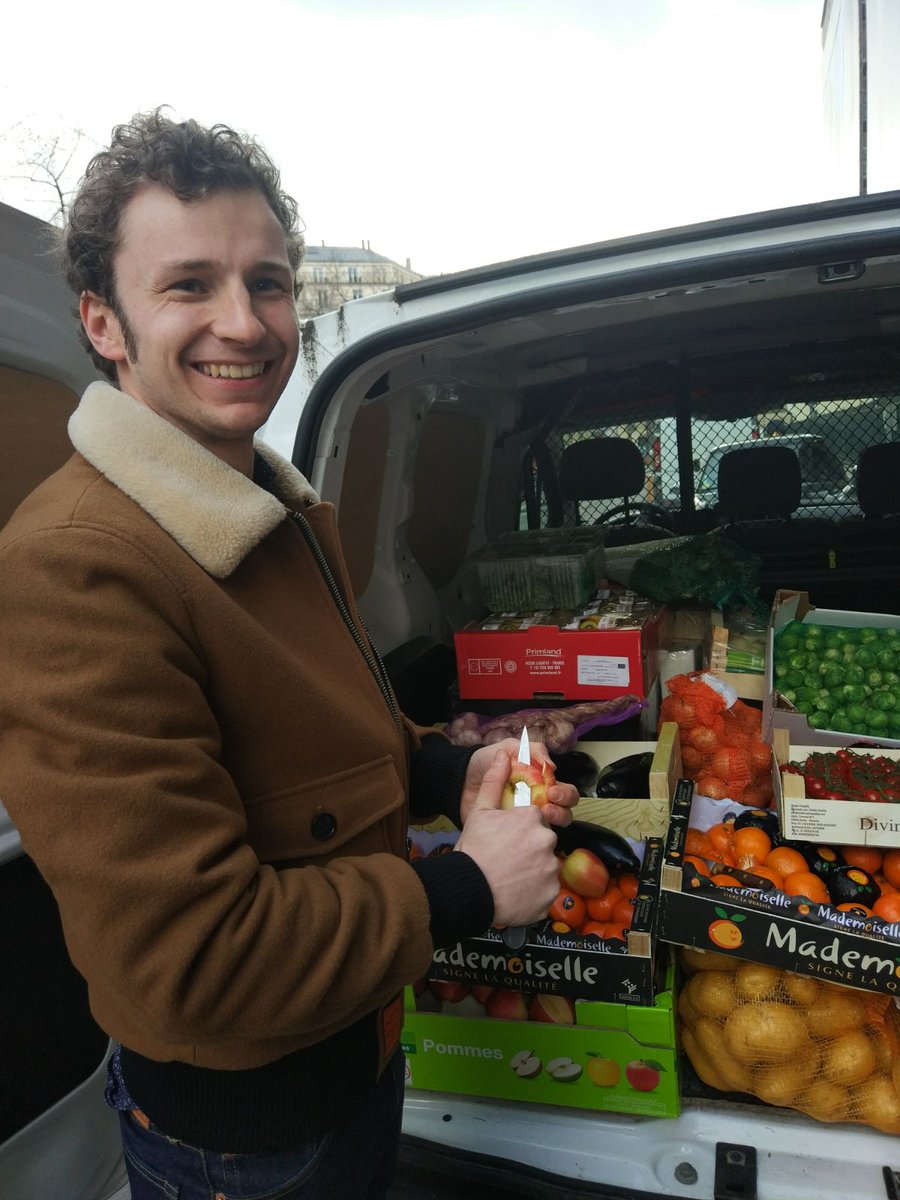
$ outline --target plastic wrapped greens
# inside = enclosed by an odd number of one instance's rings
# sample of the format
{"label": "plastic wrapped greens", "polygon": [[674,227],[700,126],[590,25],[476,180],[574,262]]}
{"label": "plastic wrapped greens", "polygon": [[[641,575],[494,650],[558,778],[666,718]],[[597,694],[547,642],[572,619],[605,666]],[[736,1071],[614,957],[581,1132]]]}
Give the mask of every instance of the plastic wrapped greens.
{"label": "plastic wrapped greens", "polygon": [[717,607],[753,598],[758,591],[760,562],[758,557],[715,530],[705,534],[667,539],[606,549],[605,571],[608,578],[624,584],[637,593],[661,602],[695,601]]}

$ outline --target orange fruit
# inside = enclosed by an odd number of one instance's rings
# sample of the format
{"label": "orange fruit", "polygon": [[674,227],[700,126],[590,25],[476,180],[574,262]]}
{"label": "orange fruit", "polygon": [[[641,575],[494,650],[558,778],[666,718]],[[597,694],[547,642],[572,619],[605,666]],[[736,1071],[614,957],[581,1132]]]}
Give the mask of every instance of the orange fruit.
{"label": "orange fruit", "polygon": [[746,826],[735,831],[733,835],[733,846],[736,864],[744,869],[751,870],[754,865],[763,863],[772,850],[772,844],[771,839],[764,829],[751,826]]}
{"label": "orange fruit", "polygon": [[608,922],[611,918],[612,911],[615,905],[623,898],[621,889],[616,885],[610,885],[603,897],[585,899],[587,915],[591,920],[599,922]]}
{"label": "orange fruit", "polygon": [[809,871],[794,871],[785,877],[783,889],[789,896],[800,896],[817,903],[829,903],[830,897],[827,889],[821,877]]}
{"label": "orange fruit", "polygon": [[605,924],[605,932],[603,936],[607,940],[616,940],[627,941],[628,927],[620,923],[613,921]]}
{"label": "orange fruit", "polygon": [[605,924],[597,921],[588,920],[582,926],[579,932],[582,936],[595,936],[601,938],[605,936]]}
{"label": "orange fruit", "polygon": [[798,851],[786,846],[776,846],[765,858],[764,865],[776,871],[785,878],[796,872],[809,873],[807,861]]}
{"label": "orange fruit", "polygon": [[844,846],[842,850],[846,863],[859,867],[873,874],[880,870],[882,864],[883,852],[875,847],[861,846]]}
{"label": "orange fruit", "polygon": [[714,850],[720,853],[725,852],[731,853],[733,840],[733,830],[730,824],[719,823],[710,827],[707,831],[707,837]]}
{"label": "orange fruit", "polygon": [[564,923],[571,928],[577,928],[583,924],[587,916],[585,899],[567,888],[562,888],[548,910],[548,915],[552,921]]}
{"label": "orange fruit", "polygon": [[702,857],[710,857],[710,852],[712,848],[711,842],[705,833],[694,827],[689,827],[685,839],[685,853],[695,855]]}
{"label": "orange fruit", "polygon": [[692,864],[700,874],[709,877],[710,875],[710,869],[702,859],[694,855],[685,855],[684,861]]}
{"label": "orange fruit", "polygon": [[887,922],[892,923],[900,921],[900,891],[883,895],[876,900],[872,906],[874,914]]}
{"label": "orange fruit", "polygon": [[610,919],[613,924],[620,924],[629,928],[632,923],[634,912],[634,905],[631,900],[623,898],[613,907]]}
{"label": "orange fruit", "polygon": [[618,878],[618,885],[624,898],[630,900],[636,897],[638,890],[638,879],[636,875],[632,874],[624,874]]}
{"label": "orange fruit", "polygon": [[898,889],[888,882],[880,872],[873,874],[879,887],[881,894],[884,895],[895,893]]}
{"label": "orange fruit", "polygon": [[900,848],[888,849],[884,854],[881,870],[888,883],[897,888],[900,888]]}

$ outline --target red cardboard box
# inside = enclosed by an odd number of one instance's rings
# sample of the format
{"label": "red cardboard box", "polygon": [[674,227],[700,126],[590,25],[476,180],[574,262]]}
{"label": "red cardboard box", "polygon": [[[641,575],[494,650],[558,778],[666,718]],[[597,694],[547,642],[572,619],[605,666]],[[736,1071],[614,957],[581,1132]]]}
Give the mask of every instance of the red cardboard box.
{"label": "red cardboard box", "polygon": [[519,629],[487,629],[481,624],[468,627],[454,634],[460,697],[464,699],[544,700],[549,699],[612,699],[627,693],[646,698],[658,674],[660,656],[664,649],[665,609],[659,608],[635,620],[631,627],[568,629],[552,624],[535,624]]}

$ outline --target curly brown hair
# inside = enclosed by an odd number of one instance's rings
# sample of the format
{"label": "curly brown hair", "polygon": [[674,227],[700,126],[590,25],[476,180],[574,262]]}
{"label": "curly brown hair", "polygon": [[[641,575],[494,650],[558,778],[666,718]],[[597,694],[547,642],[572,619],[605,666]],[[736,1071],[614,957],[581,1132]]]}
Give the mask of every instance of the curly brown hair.
{"label": "curly brown hair", "polygon": [[[182,201],[194,201],[225,189],[255,189],[260,191],[284,230],[289,261],[293,272],[295,297],[301,292],[298,272],[304,249],[296,201],[281,190],[279,170],[258,143],[221,123],[208,128],[191,119],[178,123],[163,115],[161,107],[114,128],[109,148],[98,153],[89,163],[60,234],[59,255],[66,280],[78,297],[89,290],[109,303],[121,323],[127,347],[133,354],[135,341],[116,297],[114,267],[123,210],[143,182],[159,182]],[[117,378],[115,364],[96,353],[83,328],[79,327],[81,339],[97,367],[115,383]]]}

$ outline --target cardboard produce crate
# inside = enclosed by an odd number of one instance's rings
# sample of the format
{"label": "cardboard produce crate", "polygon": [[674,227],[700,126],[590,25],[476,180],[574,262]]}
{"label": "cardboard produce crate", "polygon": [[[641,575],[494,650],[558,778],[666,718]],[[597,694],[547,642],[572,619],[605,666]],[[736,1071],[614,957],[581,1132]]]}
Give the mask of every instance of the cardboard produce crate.
{"label": "cardboard produce crate", "polygon": [[[779,766],[790,761],[804,762],[811,753],[828,751],[827,746],[791,746],[787,729],[775,729],[773,736],[774,766],[773,779],[776,804],[784,837],[793,841],[813,841],[836,845],[865,845],[883,848],[900,847],[900,802],[872,804],[853,800],[826,800],[806,796],[804,777],[790,773],[782,775]],[[881,747],[873,747],[859,752],[872,754],[900,761],[900,751]]]}
{"label": "cardboard produce crate", "polygon": [[[605,616],[587,613],[495,614],[454,634],[460,697],[464,699],[553,700],[613,699],[628,693],[646,699],[654,685],[667,638],[667,611],[662,606],[623,599],[621,611]],[[597,628],[577,628],[585,621],[592,622],[596,616]]]}
{"label": "cardboard produce crate", "polygon": [[407,989],[402,1043],[407,1059],[408,1088],[657,1117],[675,1117],[681,1112],[674,1018],[674,973],[670,967],[665,982],[652,1007],[576,1001],[576,1025],[569,1026],[526,1021],[508,1021],[454,1013],[463,1006],[445,1006],[445,1011],[427,1011],[428,997],[418,1003],[427,1009],[418,1009],[412,989]]}
{"label": "cardboard produce crate", "polygon": [[652,1005],[658,984],[655,929],[663,845],[662,839],[649,839],[646,846],[633,920],[624,950],[614,943],[551,931],[547,923],[529,927],[527,942],[519,949],[510,948],[503,940],[503,932],[493,927],[478,937],[465,939],[435,952],[429,974],[432,979],[515,990],[554,993],[572,998]]}
{"label": "cardboard produce crate", "polygon": [[683,779],[676,790],[662,864],[657,933],[660,941],[724,953],[865,990],[900,995],[900,925],[838,911],[830,905],[814,903],[776,891],[749,891],[703,884],[684,863],[684,846],[692,807],[693,784]]}
{"label": "cardboard produce crate", "polygon": [[849,731],[837,731],[810,726],[806,716],[785,698],[776,686],[774,675],[774,644],[776,634],[793,620],[824,626],[851,628],[900,628],[900,617],[884,614],[860,613],[816,608],[812,605],[806,592],[780,590],[774,597],[767,633],[766,656],[766,692],[763,711],[763,730],[765,739],[771,741],[774,730],[786,729],[794,745],[844,747],[862,741],[875,745],[900,748],[900,740]]}
{"label": "cardboard produce crate", "polygon": [[661,728],[656,742],[640,742],[624,743],[580,741],[575,748],[589,754],[602,767],[620,758],[650,750],[655,751],[650,771],[649,798],[613,797],[583,797],[573,811],[573,817],[604,825],[627,837],[640,841],[652,837],[664,838],[667,833],[671,800],[682,771],[678,725],[667,721]]}

